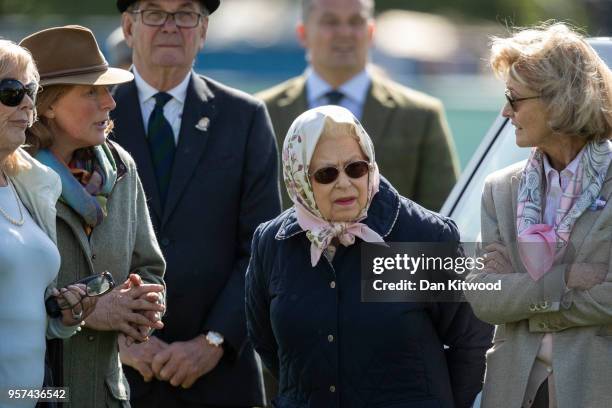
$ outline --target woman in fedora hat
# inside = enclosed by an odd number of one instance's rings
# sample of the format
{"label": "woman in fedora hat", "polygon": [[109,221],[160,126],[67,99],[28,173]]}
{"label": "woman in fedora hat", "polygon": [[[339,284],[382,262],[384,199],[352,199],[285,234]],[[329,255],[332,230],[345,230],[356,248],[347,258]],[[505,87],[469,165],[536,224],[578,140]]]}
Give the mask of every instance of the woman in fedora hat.
{"label": "woman in fedora hat", "polygon": [[[90,313],[95,304],[94,298],[80,299],[84,293],[83,288],[71,285],[58,291],[54,284],[60,265],[60,257],[55,242],[55,205],[61,191],[61,185],[58,176],[47,167],[40,164],[20,147],[24,142],[26,130],[34,121],[34,103],[38,89],[38,73],[29,52],[10,41],[0,39],[0,340],[0,389],[4,394],[0,396],[0,405],[5,408],[6,397],[14,397],[9,406],[27,407],[35,405],[35,400],[17,400],[14,389],[38,389],[43,383],[45,344],[45,334],[50,338],[63,338],[71,336],[78,330],[81,320]],[[60,316],[48,320],[45,311],[45,296],[56,296],[61,306],[66,306]],[[13,390],[13,394],[6,394],[7,390]]]}
{"label": "woman in fedora hat", "polygon": [[134,340],[146,341],[150,328],[162,328],[159,313],[163,311],[163,276],[165,265],[152,228],[143,191],[133,160],[126,151],[106,138],[113,125],[108,113],[116,106],[107,86],[133,80],[131,72],[109,67],[89,29],[77,25],[47,29],[28,36],[20,44],[31,52],[38,67],[43,88],[36,102],[38,121],[26,132],[30,151],[40,162],[50,167],[61,177],[62,193],[57,205],[57,242],[62,259],[58,279],[60,285],[108,270],[116,281],[125,283],[98,299],[95,311],[86,319],[83,330],[63,343],[61,362],[52,368],[62,370],[58,382],[70,388],[70,397],[75,406],[108,407],[129,405],[129,387],[121,369],[117,349],[118,334],[122,333]]}

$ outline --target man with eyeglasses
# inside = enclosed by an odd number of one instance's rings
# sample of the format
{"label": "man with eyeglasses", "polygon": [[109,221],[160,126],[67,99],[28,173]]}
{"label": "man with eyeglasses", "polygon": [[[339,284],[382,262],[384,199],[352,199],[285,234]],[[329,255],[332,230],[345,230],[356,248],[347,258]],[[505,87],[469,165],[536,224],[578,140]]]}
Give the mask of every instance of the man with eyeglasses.
{"label": "man with eyeglasses", "polygon": [[[308,67],[304,74],[257,94],[265,102],[271,117],[279,146],[281,146],[292,121],[305,110],[323,105],[340,105],[350,110],[361,122],[372,138],[376,149],[377,161],[382,173],[401,194],[430,209],[439,210],[456,181],[459,172],[458,161],[453,142],[440,102],[431,97],[404,87],[386,77],[368,64],[370,48],[374,33],[374,20],[373,16],[375,5],[373,0],[301,0],[302,16],[296,28],[298,40],[307,52]],[[286,208],[292,204],[283,189],[283,203]]]}
{"label": "man with eyeglasses", "polygon": [[118,87],[114,92],[117,108],[113,113],[116,139],[133,155],[147,196],[154,228],[166,259],[167,311],[164,320],[165,327],[153,334],[148,342],[133,345],[120,340],[121,357],[131,388],[131,404],[135,407],[250,407],[264,405],[261,374],[253,349],[246,341],[244,277],[249,258],[252,234],[259,224],[276,216],[280,211],[277,166],[277,151],[270,122],[264,105],[248,95],[196,74],[192,69],[196,55],[204,45],[210,14],[219,7],[220,0],[118,0],[117,5],[122,14],[122,26],[127,44],[132,48],[134,82]]}

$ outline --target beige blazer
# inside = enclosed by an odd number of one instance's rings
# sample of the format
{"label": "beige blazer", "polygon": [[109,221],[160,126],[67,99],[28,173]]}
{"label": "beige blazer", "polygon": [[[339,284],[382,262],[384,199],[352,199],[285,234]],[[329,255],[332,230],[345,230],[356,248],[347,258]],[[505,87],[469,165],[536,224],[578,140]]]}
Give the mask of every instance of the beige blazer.
{"label": "beige blazer", "polygon": [[[405,87],[376,74],[372,74],[372,83],[367,95],[363,111],[363,116],[360,120],[372,139],[375,147],[376,160],[381,172],[402,195],[409,198],[430,209],[439,210],[456,181],[459,173],[458,160],[454,145],[444,114],[442,104],[436,99]],[[287,132],[294,119],[308,109],[305,84],[307,78],[303,75],[291,79],[270,89],[261,92],[256,95],[264,101],[271,117],[280,152]],[[291,204],[284,186],[282,192],[284,208],[288,208]],[[284,185],[281,174],[281,187]]]}
{"label": "beige blazer", "polygon": [[552,333],[553,343],[552,367],[554,371],[558,408],[596,408],[611,406],[612,396],[612,273],[603,283],[585,291],[567,289],[564,278],[565,269],[572,263],[604,263],[611,266],[612,221],[612,166],[608,173],[600,194],[608,202],[602,210],[588,210],[577,220],[570,237],[569,247],[562,260],[536,284],[520,264],[516,240],[516,214],[518,186],[525,162],[521,162],[490,175],[486,180],[482,200],[482,239],[484,243],[496,241],[503,243],[510,251],[511,261],[516,273],[506,274],[471,273],[466,280],[470,282],[494,282],[501,280],[502,291],[466,292],[466,296],[479,319],[496,325],[493,346],[487,353],[487,365],[482,403],[482,408],[520,407],[524,396],[529,375],[544,333]]}

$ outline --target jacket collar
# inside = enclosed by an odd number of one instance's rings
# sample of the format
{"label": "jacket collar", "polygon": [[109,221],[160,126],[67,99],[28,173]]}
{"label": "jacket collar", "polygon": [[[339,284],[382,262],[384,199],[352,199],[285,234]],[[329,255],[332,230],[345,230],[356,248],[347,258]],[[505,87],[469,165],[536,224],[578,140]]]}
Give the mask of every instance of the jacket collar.
{"label": "jacket collar", "polygon": [[127,168],[125,163],[122,159],[117,150],[114,142],[107,139],[106,143],[115,161],[117,168],[117,181],[124,177],[127,172]]}
{"label": "jacket collar", "polygon": [[[368,211],[368,216],[363,222],[370,228],[384,238],[388,236],[394,227],[399,215],[401,203],[399,194],[388,181],[381,176],[379,191],[375,196],[373,201]],[[298,223],[294,207],[291,207],[280,216],[284,218],[275,238],[278,240],[284,240],[305,232]]]}
{"label": "jacket collar", "polygon": [[56,214],[56,203],[61,193],[62,189],[60,178],[52,169],[42,164],[33,158],[24,150],[19,148],[17,152],[23,160],[29,163],[30,167],[22,170],[12,178],[13,184],[23,204],[28,210],[36,222],[55,243],[56,241],[56,226],[55,222]]}

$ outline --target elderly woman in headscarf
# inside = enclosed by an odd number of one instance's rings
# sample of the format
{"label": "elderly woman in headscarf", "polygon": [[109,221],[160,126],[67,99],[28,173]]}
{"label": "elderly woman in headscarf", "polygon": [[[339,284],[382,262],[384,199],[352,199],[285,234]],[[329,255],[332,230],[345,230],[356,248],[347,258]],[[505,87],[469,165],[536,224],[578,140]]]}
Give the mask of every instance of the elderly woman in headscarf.
{"label": "elderly woman in headscarf", "polygon": [[247,326],[249,337],[267,367],[279,380],[279,394],[272,403],[277,407],[409,407],[413,406],[468,407],[479,390],[484,367],[484,352],[490,341],[491,329],[476,319],[467,303],[367,303],[361,301],[360,248],[362,242],[457,242],[459,238],[455,224],[450,220],[425,209],[403,197],[379,174],[370,138],[356,118],[346,109],[335,106],[325,106],[305,112],[294,121],[285,139],[282,155],[285,184],[294,205],[278,217],[260,226],[254,235],[252,255],[246,279]]}
{"label": "elderly woman in headscarf", "polygon": [[486,269],[470,275],[466,280],[477,283],[501,282],[501,292],[465,293],[479,318],[497,325],[493,345],[487,354],[487,368],[482,403],[482,407],[609,407],[612,396],[609,380],[612,376],[612,278],[609,274],[611,261],[612,206],[608,205],[612,192],[612,142],[612,73],[582,36],[562,23],[516,31],[510,38],[494,38],[492,46],[491,65],[496,73],[505,80],[507,103],[502,112],[516,128],[517,146],[532,148],[529,159],[494,173],[486,179],[482,200],[482,238],[486,251]]}

